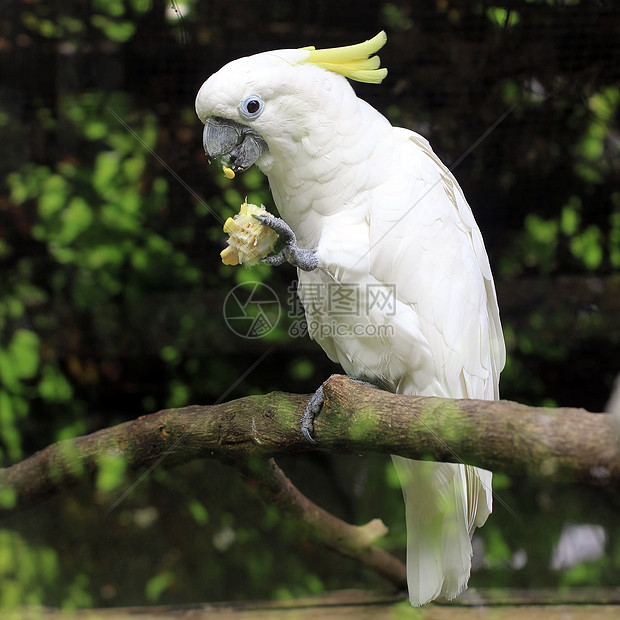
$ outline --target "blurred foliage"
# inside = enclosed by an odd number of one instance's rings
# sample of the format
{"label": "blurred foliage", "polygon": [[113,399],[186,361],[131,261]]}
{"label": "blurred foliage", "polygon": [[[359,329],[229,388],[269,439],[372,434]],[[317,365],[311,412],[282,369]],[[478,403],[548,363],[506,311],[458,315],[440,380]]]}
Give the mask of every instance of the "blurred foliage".
{"label": "blurred foliage", "polygon": [[[381,88],[356,84],[359,93],[395,122],[425,134],[444,161],[453,164],[483,231],[498,285],[510,357],[502,379],[503,396],[524,402],[603,408],[618,366],[620,293],[613,273],[620,268],[619,8],[610,2],[423,0],[419,2],[238,1],[233,12],[211,3],[146,0],[100,0],[90,3],[10,0],[0,23],[0,122],[4,147],[0,153],[0,464],[8,465],[49,444],[167,407],[210,402],[278,389],[309,393],[336,368],[302,332],[290,268],[230,269],[220,263],[223,221],[237,211],[243,198],[274,208],[263,176],[254,168],[231,182],[206,164],[192,101],[203,79],[230,59],[263,50],[304,45],[331,46],[360,41],[387,27],[390,42],[380,55],[391,73]],[[39,604],[72,607],[298,596],[344,587],[382,587],[375,575],[309,544],[272,509],[250,497],[235,472],[215,462],[194,463],[169,471],[158,468],[137,483],[115,453],[105,453],[94,482],[0,526],[0,606]],[[475,538],[478,553],[471,584],[527,587],[617,584],[620,568],[616,503],[593,489],[541,488],[497,475],[495,513]],[[398,480],[388,458],[316,455],[282,459],[280,464],[304,492],[337,515],[358,524],[379,516],[390,527],[384,546],[402,556],[405,541],[404,512]],[[279,298],[283,317],[260,338],[243,338],[228,329],[222,308],[230,291],[251,295],[258,288]],[[604,555],[561,571],[549,563],[565,523],[601,524],[607,533]],[[600,306],[583,292],[603,290]],[[9,506],[15,498],[3,492],[0,502]]]}

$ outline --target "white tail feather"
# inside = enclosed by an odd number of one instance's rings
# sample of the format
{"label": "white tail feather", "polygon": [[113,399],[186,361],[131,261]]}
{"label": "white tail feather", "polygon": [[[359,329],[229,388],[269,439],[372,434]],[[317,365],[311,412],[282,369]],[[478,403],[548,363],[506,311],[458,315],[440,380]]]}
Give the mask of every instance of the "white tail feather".
{"label": "white tail feather", "polygon": [[464,465],[418,461],[393,456],[392,458],[400,479],[406,507],[407,538],[407,572],[410,602],[417,607],[439,597],[451,599],[457,596],[465,589],[470,575],[472,554],[471,537],[475,528],[483,524],[491,511],[491,472]]}

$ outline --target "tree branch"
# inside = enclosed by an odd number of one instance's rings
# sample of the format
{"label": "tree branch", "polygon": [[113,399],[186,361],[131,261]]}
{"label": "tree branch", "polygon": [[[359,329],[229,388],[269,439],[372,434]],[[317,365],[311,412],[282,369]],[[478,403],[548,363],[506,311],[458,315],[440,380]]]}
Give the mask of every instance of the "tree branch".
{"label": "tree branch", "polygon": [[131,470],[158,465],[169,466],[199,458],[243,459],[250,455],[269,456],[302,452],[316,449],[357,454],[376,452],[475,465],[514,476],[605,485],[616,490],[620,484],[620,458],[611,416],[569,408],[550,409],[529,407],[508,401],[457,400],[397,395],[359,385],[341,376],[335,376],[325,383],[325,405],[315,424],[316,447],[305,441],[299,430],[299,421],[310,396],[275,392],[264,396],[252,396],[213,406],[195,406],[166,410],[84,436],[54,444],[17,464],[0,471],[0,514],[8,514],[36,504],[72,486],[97,471],[101,457],[121,456]]}
{"label": "tree branch", "polygon": [[235,464],[241,470],[246,485],[268,505],[275,505],[288,520],[297,525],[298,529],[312,539],[341,554],[356,560],[370,568],[402,590],[407,588],[406,569],[404,564],[389,553],[373,545],[375,541],[387,534],[387,529],[380,519],[375,519],[362,526],[353,526],[332,515],[312,502],[296,488],[272,459],[251,459]]}

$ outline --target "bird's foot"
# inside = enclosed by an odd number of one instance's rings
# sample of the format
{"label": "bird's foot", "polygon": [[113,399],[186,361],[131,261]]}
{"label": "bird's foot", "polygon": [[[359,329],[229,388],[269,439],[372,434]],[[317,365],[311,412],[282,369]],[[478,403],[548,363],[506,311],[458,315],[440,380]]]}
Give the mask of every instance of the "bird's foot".
{"label": "bird's foot", "polygon": [[[312,444],[317,444],[317,441],[313,439],[312,435],[314,428],[314,421],[324,404],[324,389],[322,384],[316,391],[309,401],[301,418],[301,431],[305,439]],[[353,381],[362,385],[379,389],[380,387],[368,381],[349,377]],[[331,374],[330,378],[336,376]]]}
{"label": "bird's foot", "polygon": [[261,223],[271,228],[279,235],[280,239],[283,243],[283,247],[277,254],[262,259],[262,262],[275,266],[281,265],[282,263],[287,262],[303,271],[314,271],[318,266],[319,262],[316,248],[310,249],[299,248],[297,244],[296,236],[290,227],[283,219],[272,216],[254,215]]}
{"label": "bird's foot", "polygon": [[305,439],[309,442],[314,444],[318,443],[312,438],[314,420],[320,411],[324,403],[324,390],[322,384],[312,396],[305,409],[301,419],[301,431]]}

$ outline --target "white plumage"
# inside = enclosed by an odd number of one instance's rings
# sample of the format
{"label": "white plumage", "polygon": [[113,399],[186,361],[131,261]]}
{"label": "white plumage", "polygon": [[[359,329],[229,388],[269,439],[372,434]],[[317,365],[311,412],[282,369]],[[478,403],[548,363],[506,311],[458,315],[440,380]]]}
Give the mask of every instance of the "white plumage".
{"label": "white plumage", "polygon": [[[463,398],[497,399],[499,375],[506,357],[492,276],[482,237],[459,185],[422,136],[403,128],[394,128],[379,112],[357,97],[345,77],[308,61],[308,50],[278,50],[234,61],[209,78],[198,94],[196,108],[201,120],[214,116],[249,125],[263,138],[269,149],[255,162],[266,173],[280,215],[294,230],[301,248],[318,248],[319,269],[299,272],[299,292],[313,337],[348,375],[377,382],[397,393]],[[471,564],[473,530],[484,523],[492,508],[491,473],[470,466],[413,461],[393,456],[406,501],[408,538],[407,561],[410,601],[416,606],[438,597],[454,598],[466,587]],[[356,288],[360,310],[357,314],[337,314],[327,290],[335,286]],[[264,103],[264,111],[249,122],[240,110],[240,102],[256,94]],[[360,325],[375,326],[361,334]],[[393,303],[375,303],[379,298]]]}

